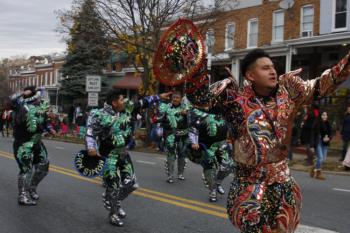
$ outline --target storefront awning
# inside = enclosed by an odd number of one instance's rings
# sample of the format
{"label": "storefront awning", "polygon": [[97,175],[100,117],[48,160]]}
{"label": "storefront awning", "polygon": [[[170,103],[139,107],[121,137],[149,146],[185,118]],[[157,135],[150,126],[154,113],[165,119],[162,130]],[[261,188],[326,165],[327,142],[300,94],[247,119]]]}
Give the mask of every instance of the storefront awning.
{"label": "storefront awning", "polygon": [[124,77],[121,79],[116,81],[116,82],[114,85],[115,88],[124,89],[138,89],[141,85],[142,81],[140,75],[133,73],[126,73]]}

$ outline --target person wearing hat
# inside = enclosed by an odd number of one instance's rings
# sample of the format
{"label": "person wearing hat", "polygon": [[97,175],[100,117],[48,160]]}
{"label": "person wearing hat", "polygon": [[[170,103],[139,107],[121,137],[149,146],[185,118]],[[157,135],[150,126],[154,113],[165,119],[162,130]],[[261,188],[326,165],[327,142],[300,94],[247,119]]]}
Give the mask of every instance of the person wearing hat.
{"label": "person wearing hat", "polygon": [[49,106],[47,102],[41,100],[41,92],[34,86],[27,86],[22,93],[13,95],[11,98],[14,111],[14,141],[13,145],[15,158],[20,170],[18,177],[18,187],[19,191],[18,202],[20,205],[31,206],[36,205],[39,198],[37,191],[37,186],[44,178],[48,174],[49,166],[49,161],[46,149],[42,141],[42,133],[47,130],[51,133],[55,133],[54,131],[49,125],[47,121],[48,117]]}
{"label": "person wearing hat", "polygon": [[182,99],[182,95],[180,91],[176,91],[172,93],[171,103],[166,103],[162,102],[159,106],[159,115],[155,121],[160,122],[164,130],[165,145],[167,152],[167,158],[165,162],[165,169],[167,177],[167,183],[174,183],[174,172],[175,162],[177,158],[177,166],[178,170],[177,177],[180,180],[185,180],[184,173],[186,162],[186,156],[185,149],[186,151],[188,133],[187,116],[187,111],[186,106],[181,104]]}
{"label": "person wearing hat", "polygon": [[203,168],[203,172],[206,184],[209,189],[209,201],[213,202],[217,202],[217,192],[222,195],[226,193],[221,184],[225,177],[226,177],[233,171],[233,162],[229,152],[227,141],[228,127],[220,113],[218,114],[212,111],[205,111],[205,109],[195,108],[191,108],[189,115],[190,120],[189,135],[190,146],[189,144],[188,158],[193,162],[200,164]]}
{"label": "person wearing hat", "polygon": [[88,156],[97,157],[105,157],[105,162],[103,174],[103,179],[106,186],[106,190],[103,196],[104,205],[109,212],[109,220],[112,225],[119,226],[124,226],[122,219],[126,217],[126,213],[121,206],[121,202],[129,195],[138,188],[138,184],[136,178],[132,161],[130,156],[127,150],[127,146],[132,136],[132,115],[144,108],[150,107],[155,102],[161,99],[165,100],[168,99],[171,93],[164,93],[157,96],[148,96],[134,102],[124,98],[120,91],[116,89],[112,89],[107,94],[107,98],[103,108],[101,109],[92,110],[87,121],[87,125],[86,144]]}

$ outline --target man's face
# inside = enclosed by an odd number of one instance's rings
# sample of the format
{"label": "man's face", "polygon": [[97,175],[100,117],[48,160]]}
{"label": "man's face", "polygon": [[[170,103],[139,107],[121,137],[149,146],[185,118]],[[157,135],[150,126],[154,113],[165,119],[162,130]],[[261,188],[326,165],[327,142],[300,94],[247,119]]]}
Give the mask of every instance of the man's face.
{"label": "man's face", "polygon": [[119,112],[123,111],[125,107],[124,102],[124,98],[121,94],[119,97],[119,98],[112,101],[112,105],[113,109],[117,111],[118,112]]}
{"label": "man's face", "polygon": [[172,104],[176,106],[181,104],[181,99],[182,99],[181,95],[175,94],[172,96]]}
{"label": "man's face", "polygon": [[254,83],[255,86],[259,88],[267,88],[271,89],[275,88],[278,82],[277,74],[273,63],[270,58],[264,57],[256,60],[256,61],[252,66],[246,73],[246,78]]}

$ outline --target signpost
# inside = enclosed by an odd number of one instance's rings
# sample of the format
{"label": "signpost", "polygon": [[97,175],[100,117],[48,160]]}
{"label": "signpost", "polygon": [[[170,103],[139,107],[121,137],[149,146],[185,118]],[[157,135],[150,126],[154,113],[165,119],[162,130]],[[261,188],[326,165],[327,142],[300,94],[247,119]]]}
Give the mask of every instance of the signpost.
{"label": "signpost", "polygon": [[86,78],[86,92],[100,92],[101,90],[101,76],[93,75],[87,75]]}
{"label": "signpost", "polygon": [[87,75],[86,78],[86,91],[88,94],[88,106],[95,107],[99,106],[98,105],[99,94],[98,94],[101,90],[101,76],[93,75]]}
{"label": "signpost", "polygon": [[88,106],[97,107],[98,105],[98,100],[99,96],[98,93],[94,92],[89,92],[88,95]]}

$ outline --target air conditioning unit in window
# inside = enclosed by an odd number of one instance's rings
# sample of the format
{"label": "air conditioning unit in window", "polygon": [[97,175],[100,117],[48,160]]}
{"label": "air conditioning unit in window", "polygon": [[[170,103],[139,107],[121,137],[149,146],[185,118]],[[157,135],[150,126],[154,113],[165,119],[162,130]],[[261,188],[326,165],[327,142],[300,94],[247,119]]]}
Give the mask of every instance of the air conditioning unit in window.
{"label": "air conditioning unit in window", "polygon": [[303,31],[302,33],[302,37],[312,37],[313,33],[312,31]]}

